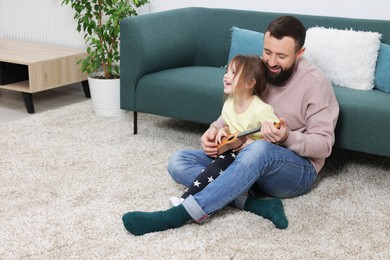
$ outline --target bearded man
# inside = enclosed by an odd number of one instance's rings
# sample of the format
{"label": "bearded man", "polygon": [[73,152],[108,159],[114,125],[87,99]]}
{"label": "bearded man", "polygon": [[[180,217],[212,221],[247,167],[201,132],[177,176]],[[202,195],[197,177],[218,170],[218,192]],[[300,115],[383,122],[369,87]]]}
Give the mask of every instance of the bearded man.
{"label": "bearded man", "polygon": [[[136,235],[180,227],[190,220],[201,222],[214,212],[230,204],[263,217],[270,217],[263,214],[270,211],[268,204],[249,195],[251,190],[255,190],[271,197],[284,198],[299,196],[310,191],[327,158],[331,153],[335,138],[334,132],[339,112],[339,107],[332,86],[322,71],[303,58],[306,29],[299,20],[291,16],[283,16],[271,21],[264,35],[263,59],[268,71],[268,84],[262,95],[262,100],[272,106],[281,123],[280,128],[275,128],[272,122],[263,122],[261,130],[263,139],[248,143],[244,143],[242,149],[232,164],[216,179],[200,192],[185,199],[182,204],[164,211],[150,212],[129,212],[122,217],[126,229]],[[220,118],[212,123],[201,139],[203,150],[191,150],[179,151],[173,154],[168,165],[168,172],[176,182],[189,187],[195,178],[217,155],[217,146],[215,139],[218,129],[225,126],[224,119]]]}

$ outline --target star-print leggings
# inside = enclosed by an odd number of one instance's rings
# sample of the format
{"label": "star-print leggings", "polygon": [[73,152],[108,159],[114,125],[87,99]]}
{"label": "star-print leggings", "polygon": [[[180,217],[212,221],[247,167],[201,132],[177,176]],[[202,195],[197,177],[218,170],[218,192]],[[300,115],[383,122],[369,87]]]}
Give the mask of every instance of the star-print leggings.
{"label": "star-print leggings", "polygon": [[222,154],[217,157],[197,176],[193,182],[193,185],[189,187],[187,191],[180,197],[184,199],[190,195],[194,195],[205,188],[205,187],[219,176],[230,164],[234,161],[237,154],[231,151],[228,151]]}

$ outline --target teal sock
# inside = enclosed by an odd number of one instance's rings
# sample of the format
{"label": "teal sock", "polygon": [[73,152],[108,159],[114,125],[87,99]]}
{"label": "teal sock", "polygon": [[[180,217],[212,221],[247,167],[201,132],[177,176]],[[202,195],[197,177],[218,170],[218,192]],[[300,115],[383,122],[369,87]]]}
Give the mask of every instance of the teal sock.
{"label": "teal sock", "polygon": [[168,229],[180,227],[186,223],[191,217],[186,210],[183,205],[178,205],[180,206],[170,208],[170,209],[164,211],[150,212],[141,212],[137,211],[133,212],[129,212],[123,215],[122,219],[125,227],[129,232],[135,235],[143,235],[147,233],[159,231],[163,231]]}
{"label": "teal sock", "polygon": [[286,229],[288,226],[288,221],[284,211],[283,205],[281,200],[276,198],[263,200],[257,199],[249,196],[246,201],[244,206],[244,210],[251,212],[260,216],[267,219],[271,220],[276,227],[280,229]]}

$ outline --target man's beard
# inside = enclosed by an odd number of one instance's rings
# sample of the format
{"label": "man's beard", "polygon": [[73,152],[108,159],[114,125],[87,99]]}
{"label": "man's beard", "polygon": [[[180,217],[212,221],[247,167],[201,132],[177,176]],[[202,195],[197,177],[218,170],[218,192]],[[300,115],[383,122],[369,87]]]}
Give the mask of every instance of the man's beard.
{"label": "man's beard", "polygon": [[[276,74],[269,71],[271,70],[267,69],[267,82],[275,86],[284,86],[286,82],[291,76],[295,68],[295,64],[293,64],[290,68],[286,69],[281,68],[281,70],[280,72]],[[269,65],[267,64],[266,64],[268,69]]]}

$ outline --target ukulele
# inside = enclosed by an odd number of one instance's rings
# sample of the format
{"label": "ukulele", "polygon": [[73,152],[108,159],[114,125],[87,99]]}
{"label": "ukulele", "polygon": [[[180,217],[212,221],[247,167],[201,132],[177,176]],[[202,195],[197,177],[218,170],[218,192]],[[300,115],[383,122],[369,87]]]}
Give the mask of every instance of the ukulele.
{"label": "ukulele", "polygon": [[[261,130],[261,126],[259,126],[242,132],[238,132],[228,135],[230,136],[224,137],[222,138],[221,143],[217,146],[218,151],[218,155],[225,153],[227,151],[235,149],[239,147],[245,142],[245,138],[246,136],[257,132]],[[280,127],[280,123],[278,122],[274,122],[274,126],[279,129]]]}

